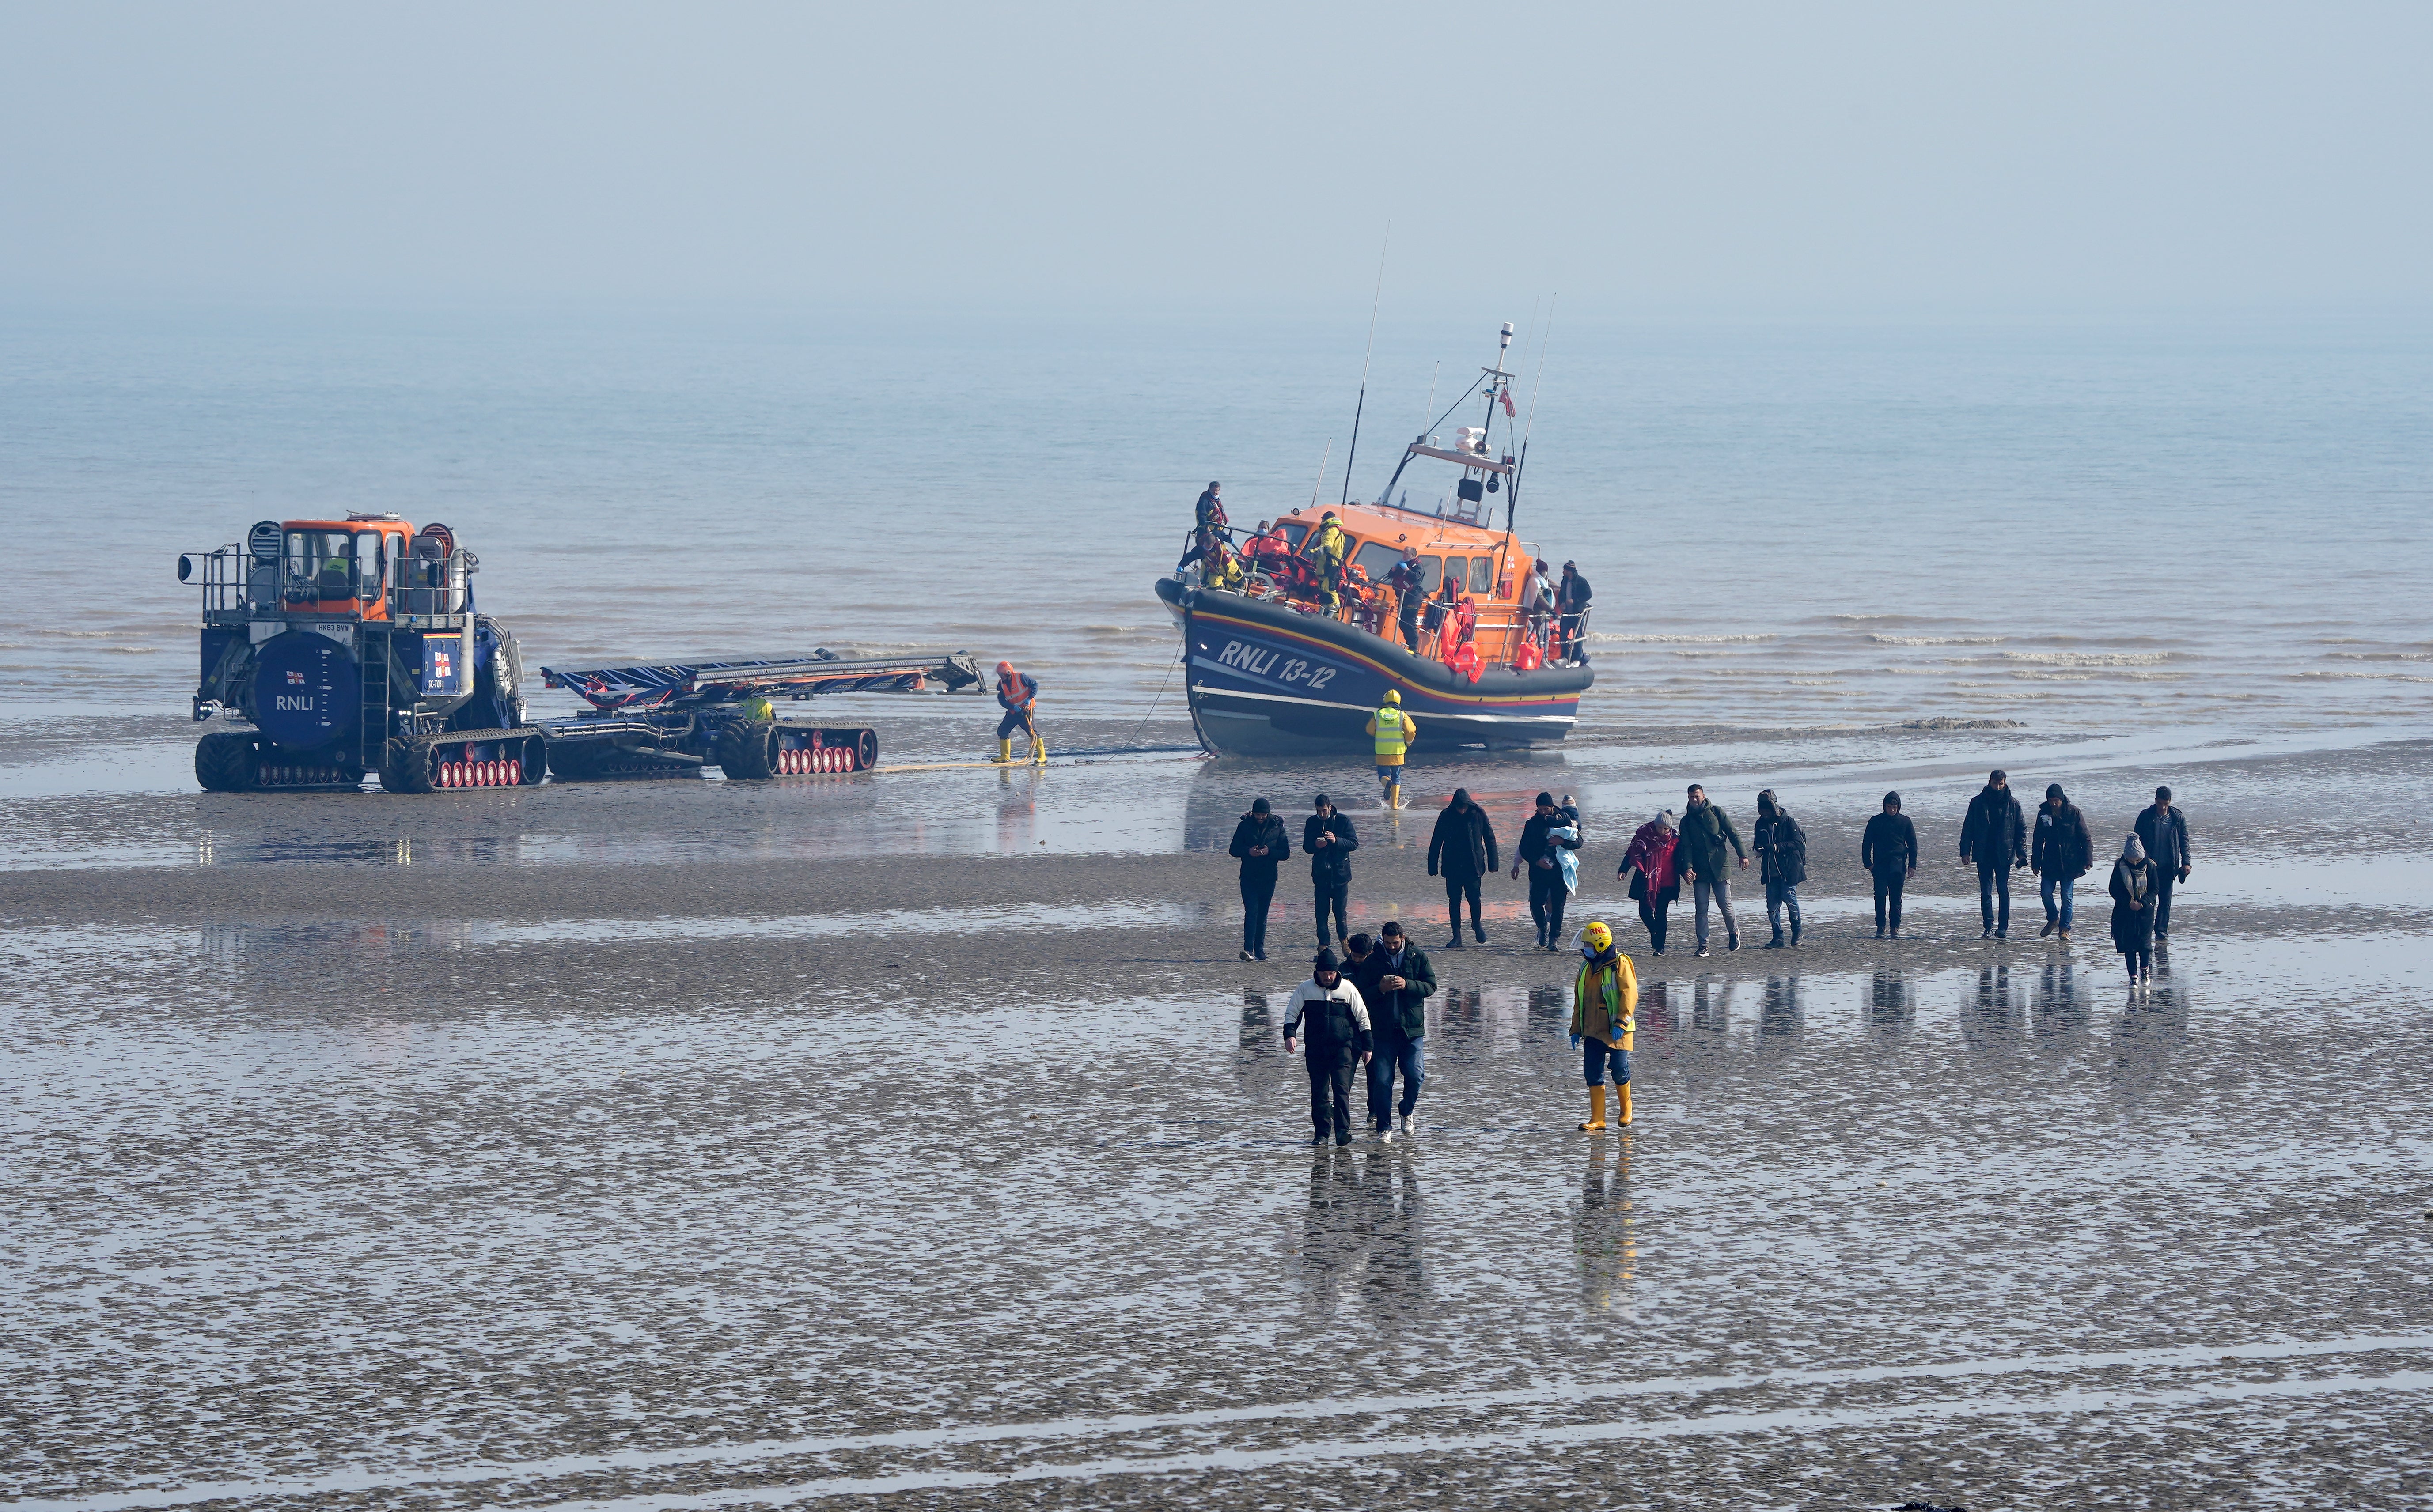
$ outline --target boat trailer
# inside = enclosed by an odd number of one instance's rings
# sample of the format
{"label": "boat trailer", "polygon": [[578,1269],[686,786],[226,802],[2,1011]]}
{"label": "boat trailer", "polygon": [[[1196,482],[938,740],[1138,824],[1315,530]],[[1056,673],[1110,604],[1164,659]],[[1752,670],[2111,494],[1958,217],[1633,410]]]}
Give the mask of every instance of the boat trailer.
{"label": "boat trailer", "polygon": [[911,652],[886,657],[853,657],[822,649],[807,654],[675,664],[638,664],[583,669],[541,668],[544,686],[574,692],[593,706],[570,718],[538,721],[551,777],[567,781],[689,776],[716,764],[728,779],[759,780],[780,775],[866,771],[877,762],[878,743],[875,729],[825,725],[776,716],[774,705],[839,693],[954,691],[980,687],[983,677],[970,653]]}

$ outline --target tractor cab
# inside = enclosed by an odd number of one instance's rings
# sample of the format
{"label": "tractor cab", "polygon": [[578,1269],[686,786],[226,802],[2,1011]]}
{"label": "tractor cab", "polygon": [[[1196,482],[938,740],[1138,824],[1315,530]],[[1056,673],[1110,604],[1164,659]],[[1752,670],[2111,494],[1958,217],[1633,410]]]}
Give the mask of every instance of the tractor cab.
{"label": "tractor cab", "polygon": [[387,620],[390,590],[402,586],[412,527],[400,519],[356,518],[345,521],[299,520],[282,522],[279,565],[281,600],[287,613],[300,615],[332,614],[369,620]]}

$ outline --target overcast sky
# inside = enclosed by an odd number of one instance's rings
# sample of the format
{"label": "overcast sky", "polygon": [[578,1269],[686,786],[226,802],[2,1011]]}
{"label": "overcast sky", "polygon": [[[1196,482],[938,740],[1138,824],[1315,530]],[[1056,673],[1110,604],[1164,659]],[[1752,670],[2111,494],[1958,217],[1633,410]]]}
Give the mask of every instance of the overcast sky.
{"label": "overcast sky", "polygon": [[568,299],[1182,308],[1365,303],[1384,228],[1394,223],[1389,289],[1403,301],[1478,289],[1558,290],[1574,314],[2027,314],[2228,308],[2423,311],[2433,251],[2433,6],[1032,5],[116,5],[14,3],[0,10],[0,297],[399,302]]}

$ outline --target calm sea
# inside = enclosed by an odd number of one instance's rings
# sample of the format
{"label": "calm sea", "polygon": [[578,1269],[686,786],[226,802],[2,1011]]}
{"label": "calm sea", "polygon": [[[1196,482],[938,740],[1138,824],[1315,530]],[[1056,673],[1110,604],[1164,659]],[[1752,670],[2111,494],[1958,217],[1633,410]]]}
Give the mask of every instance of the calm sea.
{"label": "calm sea", "polygon": [[[183,312],[0,314],[0,507],[14,565],[0,650],[8,704],[180,709],[193,686],[195,596],[175,581],[175,553],[237,540],[254,518],[371,508],[450,523],[481,556],[480,602],[521,636],[528,666],[795,651],[818,645],[938,644],[1037,668],[1053,711],[1143,713],[1169,676],[1175,637],[1148,586],[1174,560],[1199,486],[1220,478],[1238,522],[1340,493],[1364,331],[1288,320],[602,314],[391,315]],[[2258,729],[2362,722],[2419,725],[2433,708],[2433,329],[2332,324],[2093,331],[1556,326],[1543,368],[1516,342],[1524,418],[1537,393],[1521,532],[1591,578],[1598,684],[1584,713],[1601,725],[1825,727],[1946,718],[2081,731],[2178,722]],[[1353,487],[1373,494],[1404,442],[1494,357],[1494,321],[1398,319],[1380,331]]]}

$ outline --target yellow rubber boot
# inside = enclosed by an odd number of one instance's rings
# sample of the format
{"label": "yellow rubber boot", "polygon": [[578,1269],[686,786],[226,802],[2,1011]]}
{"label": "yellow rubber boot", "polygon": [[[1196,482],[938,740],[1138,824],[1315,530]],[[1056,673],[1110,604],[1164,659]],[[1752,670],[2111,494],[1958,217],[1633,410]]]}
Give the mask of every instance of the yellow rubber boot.
{"label": "yellow rubber boot", "polygon": [[1618,1112],[1617,1122],[1619,1126],[1627,1127],[1633,1122],[1631,1086],[1626,1081],[1617,1089]]}
{"label": "yellow rubber boot", "polygon": [[1045,766],[1047,760],[1047,749],[1043,737],[1033,736],[1031,743],[1030,760],[1032,764]]}
{"label": "yellow rubber boot", "polygon": [[1000,739],[997,743],[997,751],[996,761],[1000,763],[1011,763],[1012,759],[1012,742],[1010,739]]}
{"label": "yellow rubber boot", "polygon": [[1391,809],[1398,809],[1403,807],[1400,782],[1396,780],[1388,783],[1387,787],[1387,807]]}
{"label": "yellow rubber boot", "polygon": [[1607,1129],[1606,1118],[1607,1092],[1605,1085],[1600,1084],[1590,1089],[1591,1113],[1589,1119],[1578,1126],[1582,1131],[1602,1131]]}

